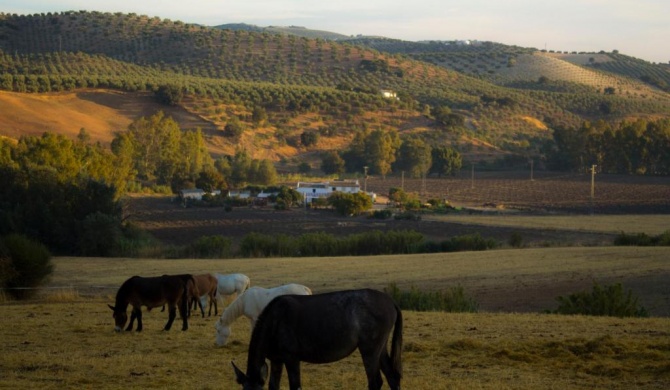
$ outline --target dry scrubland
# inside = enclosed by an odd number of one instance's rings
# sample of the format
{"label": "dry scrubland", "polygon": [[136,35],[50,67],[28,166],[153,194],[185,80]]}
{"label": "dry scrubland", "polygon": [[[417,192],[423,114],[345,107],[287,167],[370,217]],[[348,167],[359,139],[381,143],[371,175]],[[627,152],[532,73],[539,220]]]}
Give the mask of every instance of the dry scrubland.
{"label": "dry scrubland", "polygon": [[[181,332],[177,323],[169,333],[161,330],[168,316],[156,309],[145,314],[145,331],[114,334],[111,312],[107,307],[121,282],[133,274],[152,275],[182,272],[243,272],[251,276],[253,285],[272,286],[287,282],[301,282],[320,292],[335,289],[366,287],[381,288],[394,281],[402,288],[442,289],[459,283],[483,305],[479,314],[422,313],[405,311],[404,342],[404,389],[593,389],[667,388],[670,383],[670,331],[668,248],[559,248],[491,251],[486,252],[352,258],[253,259],[210,260],[162,260],[55,258],[56,269],[50,287],[69,287],[45,291],[37,299],[26,303],[6,302],[0,305],[1,326],[0,388],[237,388],[229,361],[245,366],[249,337],[249,321],[240,318],[234,325],[231,345],[217,348],[214,342],[214,318],[192,317],[188,332]],[[627,319],[540,314],[533,307],[553,308],[552,298],[565,288],[570,293],[579,285],[590,287],[592,278],[639,283],[639,291],[662,317]],[[345,360],[327,365],[303,365],[303,381],[305,389],[357,389],[366,387],[360,356],[356,353]],[[526,308],[527,313],[511,313],[516,305]]]}

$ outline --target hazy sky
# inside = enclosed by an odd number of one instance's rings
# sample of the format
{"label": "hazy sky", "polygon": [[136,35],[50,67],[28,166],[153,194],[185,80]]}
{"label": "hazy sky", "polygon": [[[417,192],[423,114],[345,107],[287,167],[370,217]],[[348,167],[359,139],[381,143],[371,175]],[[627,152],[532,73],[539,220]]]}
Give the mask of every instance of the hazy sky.
{"label": "hazy sky", "polygon": [[670,0],[369,0],[337,0],[333,1],[299,0],[123,0],[108,1],[88,0],[0,0],[0,12],[26,14],[79,10],[132,13],[212,26],[227,23],[244,23],[262,26],[284,26],[293,25],[351,35],[376,35],[407,40],[448,40],[465,39],[500,42],[506,44],[560,51],[611,51],[615,49],[622,53],[650,61],[668,63],[670,59]]}

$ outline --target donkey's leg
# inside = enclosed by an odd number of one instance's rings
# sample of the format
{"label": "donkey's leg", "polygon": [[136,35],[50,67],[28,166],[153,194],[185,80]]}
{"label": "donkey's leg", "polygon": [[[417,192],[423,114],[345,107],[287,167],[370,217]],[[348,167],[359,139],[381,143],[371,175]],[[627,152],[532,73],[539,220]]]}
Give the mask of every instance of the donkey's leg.
{"label": "donkey's leg", "polygon": [[131,331],[133,328],[134,323],[136,316],[135,308],[133,307],[131,310],[131,314],[129,323],[125,330],[127,331]]}
{"label": "donkey's leg", "polygon": [[391,361],[390,357],[386,351],[382,351],[380,358],[380,365],[381,369],[385,376],[390,388],[393,390],[400,390],[400,377],[394,372]]}
{"label": "donkey's leg", "polygon": [[300,361],[295,361],[293,362],[285,362],[289,382],[289,386],[290,390],[301,390]]}
{"label": "donkey's leg", "polygon": [[136,310],[136,314],[137,322],[138,323],[136,331],[138,332],[142,331],[143,327],[142,320],[142,312],[140,307],[139,306]]}
{"label": "donkey's leg", "polygon": [[188,304],[186,300],[182,300],[179,304],[180,312],[180,314],[182,318],[183,325],[182,326],[182,331],[184,331],[188,329]]}
{"label": "donkey's leg", "polygon": [[366,374],[368,381],[368,390],[377,390],[381,389],[383,383],[381,374],[380,369],[380,362],[379,364],[381,348],[379,347],[375,347],[371,349],[363,349],[359,348],[365,368]]}
{"label": "donkey's leg", "polygon": [[212,305],[215,309],[215,315],[218,315],[218,306],[215,298],[214,295],[210,295],[209,298],[209,311],[208,316],[211,316]]}
{"label": "donkey's leg", "polygon": [[[165,326],[164,329],[166,331],[170,330],[171,327],[173,322],[176,317],[176,308],[174,304],[175,303],[169,303],[168,306],[168,310],[169,314],[168,321]],[[184,313],[181,314],[184,315]]]}
{"label": "donkey's leg", "polygon": [[269,390],[278,390],[280,387],[280,383],[283,369],[284,365],[281,361],[271,361],[271,366],[269,382]]}
{"label": "donkey's leg", "polygon": [[204,319],[205,317],[204,305],[202,303],[202,297],[197,297],[197,304],[200,309],[202,318]]}

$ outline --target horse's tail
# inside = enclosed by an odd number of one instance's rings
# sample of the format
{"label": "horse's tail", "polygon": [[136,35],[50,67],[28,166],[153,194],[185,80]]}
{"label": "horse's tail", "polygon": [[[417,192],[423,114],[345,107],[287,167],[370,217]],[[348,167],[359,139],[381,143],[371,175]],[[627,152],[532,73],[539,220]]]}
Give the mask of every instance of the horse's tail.
{"label": "horse's tail", "polygon": [[401,355],[403,339],[402,340],[403,322],[402,313],[399,307],[396,304],[395,307],[397,313],[392,340],[391,351],[391,357],[392,369],[397,378],[399,384],[402,375],[402,368]]}
{"label": "horse's tail", "polygon": [[191,302],[190,301],[192,297],[191,294],[195,289],[195,280],[192,275],[188,274],[185,277],[182,295],[182,300],[183,304],[185,304],[187,316],[190,314],[190,306]]}

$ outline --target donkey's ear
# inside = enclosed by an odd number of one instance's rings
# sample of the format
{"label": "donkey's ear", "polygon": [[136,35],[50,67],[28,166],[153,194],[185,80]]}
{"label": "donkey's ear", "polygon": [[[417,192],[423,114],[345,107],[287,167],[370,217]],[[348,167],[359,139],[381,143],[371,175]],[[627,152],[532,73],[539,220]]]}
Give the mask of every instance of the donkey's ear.
{"label": "donkey's ear", "polygon": [[238,384],[242,384],[242,385],[246,383],[247,379],[246,375],[234,364],[234,361],[231,361],[232,366],[233,366],[236,377],[236,380]]}
{"label": "donkey's ear", "polygon": [[117,310],[115,308],[115,307],[112,306],[108,304],[108,307],[113,311]]}

